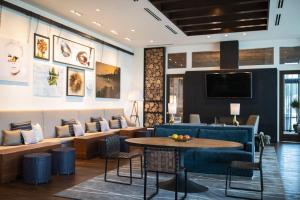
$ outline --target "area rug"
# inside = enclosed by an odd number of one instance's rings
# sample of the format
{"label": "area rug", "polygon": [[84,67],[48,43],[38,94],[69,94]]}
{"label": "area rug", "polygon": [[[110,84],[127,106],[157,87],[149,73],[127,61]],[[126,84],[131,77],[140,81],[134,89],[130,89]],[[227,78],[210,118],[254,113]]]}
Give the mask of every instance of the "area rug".
{"label": "area rug", "polygon": [[[133,183],[131,186],[104,182],[104,176],[100,175],[58,193],[55,196],[73,199],[92,200],[123,200],[136,199],[138,200],[143,199],[143,180],[139,179],[133,179]],[[264,183],[265,192],[264,190],[264,200],[280,200],[285,199],[284,191],[279,169],[276,155],[274,147],[268,147],[265,148],[263,159]],[[224,196],[225,180],[225,175],[214,175],[195,173],[189,173],[189,178],[197,183],[207,186],[210,189],[206,192],[200,193],[189,193],[186,199],[193,200],[206,200],[211,199],[215,200],[232,199]],[[232,184],[240,187],[257,188],[259,187],[259,173],[255,172],[254,177],[251,179],[243,177],[233,176],[233,180]],[[229,194],[235,195],[246,198],[260,198],[260,193],[248,191],[244,191],[230,190]],[[158,195],[152,199],[174,199],[174,192],[160,189]],[[155,174],[148,174],[148,190],[150,196],[155,190],[154,184],[155,182]],[[117,176],[116,175],[116,170],[109,171],[109,177],[115,180],[125,180]],[[137,160],[134,169],[134,174],[139,176],[138,166],[138,162]],[[170,175],[161,175],[159,180],[166,180],[170,179]],[[127,166],[123,166],[121,171],[125,174],[128,170]],[[179,193],[179,197],[184,194]]]}

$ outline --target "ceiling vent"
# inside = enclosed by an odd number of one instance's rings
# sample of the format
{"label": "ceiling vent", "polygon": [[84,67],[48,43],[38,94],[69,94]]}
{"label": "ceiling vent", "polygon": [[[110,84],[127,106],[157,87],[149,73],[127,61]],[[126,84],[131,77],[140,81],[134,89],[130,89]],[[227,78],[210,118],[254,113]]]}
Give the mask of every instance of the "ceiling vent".
{"label": "ceiling vent", "polygon": [[158,21],[161,21],[161,18],[156,15],[153,11],[148,8],[144,8],[146,12],[147,12]]}
{"label": "ceiling vent", "polygon": [[174,34],[178,34],[173,28],[168,25],[165,25],[166,28]]}
{"label": "ceiling vent", "polygon": [[278,14],[276,15],[275,26],[279,26],[281,17],[281,14]]}
{"label": "ceiling vent", "polygon": [[283,6],[284,0],[278,0],[278,5],[277,6],[278,8],[282,8]]}

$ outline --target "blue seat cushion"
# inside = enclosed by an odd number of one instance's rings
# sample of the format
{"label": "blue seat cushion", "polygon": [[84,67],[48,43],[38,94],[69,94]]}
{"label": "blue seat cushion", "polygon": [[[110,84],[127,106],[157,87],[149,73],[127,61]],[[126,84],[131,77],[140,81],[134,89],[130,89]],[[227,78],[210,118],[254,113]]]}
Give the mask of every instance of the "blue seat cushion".
{"label": "blue seat cushion", "polygon": [[223,140],[237,142],[244,144],[248,142],[248,131],[246,130],[223,130],[217,129],[219,130],[207,129],[200,129],[199,138],[205,138],[210,139]]}
{"label": "blue seat cushion", "polygon": [[242,150],[226,149],[199,149],[194,151],[195,160],[198,161],[202,161],[205,163],[229,163],[232,161],[246,161],[251,162],[253,161],[253,157],[251,153]]}
{"label": "blue seat cushion", "polygon": [[167,137],[173,134],[190,135],[190,136],[195,138],[198,137],[198,129],[179,129],[173,128],[175,129],[169,128],[161,128],[159,127],[155,129],[155,136],[160,137]]}

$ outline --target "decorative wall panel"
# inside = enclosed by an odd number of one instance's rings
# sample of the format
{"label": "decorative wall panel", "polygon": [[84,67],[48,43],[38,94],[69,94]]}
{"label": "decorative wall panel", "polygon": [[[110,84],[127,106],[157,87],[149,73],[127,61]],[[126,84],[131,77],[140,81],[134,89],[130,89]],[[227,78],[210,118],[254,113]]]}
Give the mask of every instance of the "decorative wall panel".
{"label": "decorative wall panel", "polygon": [[274,63],[274,48],[272,47],[268,48],[264,48],[248,49],[243,49],[239,50],[239,66],[256,65],[273,65]]}
{"label": "decorative wall panel", "polygon": [[192,68],[207,67],[216,67],[220,66],[220,52],[218,51],[206,51],[204,52],[193,52],[192,55]]}
{"label": "decorative wall panel", "polygon": [[148,48],[144,50],[144,127],[152,127],[155,125],[164,123],[165,113],[164,105],[165,105],[164,91],[165,89],[165,47],[160,47],[158,48]]}

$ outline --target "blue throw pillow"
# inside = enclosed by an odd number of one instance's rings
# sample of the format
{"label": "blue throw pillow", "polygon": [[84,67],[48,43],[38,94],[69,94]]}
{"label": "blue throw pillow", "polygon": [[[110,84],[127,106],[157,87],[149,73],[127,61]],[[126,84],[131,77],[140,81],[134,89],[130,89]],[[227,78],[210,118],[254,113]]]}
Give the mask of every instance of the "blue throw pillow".
{"label": "blue throw pillow", "polygon": [[179,129],[169,128],[171,129],[167,128],[159,128],[159,127],[155,129],[155,136],[160,137],[167,137],[173,134],[190,135],[190,136],[196,138],[194,137],[198,137],[198,129]]}
{"label": "blue throw pillow", "polygon": [[225,130],[217,129],[213,130],[207,129],[200,129],[199,138],[214,139],[219,140],[223,140],[237,142],[242,143],[244,144],[248,142],[248,131],[246,130]]}

